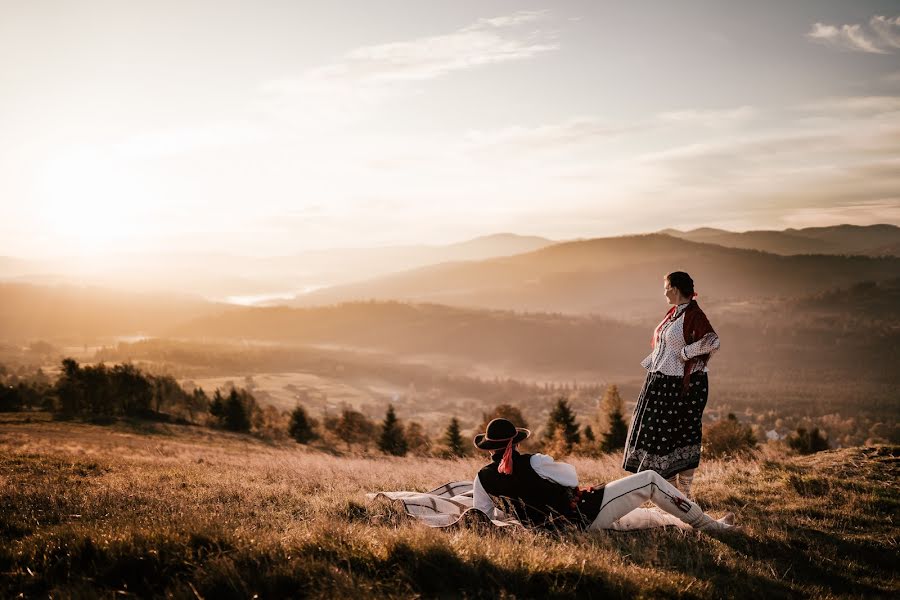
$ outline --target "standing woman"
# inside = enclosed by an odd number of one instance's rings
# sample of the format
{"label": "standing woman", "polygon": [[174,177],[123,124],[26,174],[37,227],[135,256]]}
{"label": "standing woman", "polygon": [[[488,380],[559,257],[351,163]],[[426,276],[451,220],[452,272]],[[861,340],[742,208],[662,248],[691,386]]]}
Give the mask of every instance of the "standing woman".
{"label": "standing woman", "polygon": [[635,408],[626,443],[623,466],[625,470],[636,473],[645,470],[655,470],[690,499],[694,470],[699,464],[702,433],[701,419],[708,397],[708,376],[706,366],[711,356],[719,347],[719,338],[695,300],[694,283],[687,273],[678,271],[668,274],[664,280],[665,297],[672,307],[653,333],[651,354],[641,362],[648,374]]}

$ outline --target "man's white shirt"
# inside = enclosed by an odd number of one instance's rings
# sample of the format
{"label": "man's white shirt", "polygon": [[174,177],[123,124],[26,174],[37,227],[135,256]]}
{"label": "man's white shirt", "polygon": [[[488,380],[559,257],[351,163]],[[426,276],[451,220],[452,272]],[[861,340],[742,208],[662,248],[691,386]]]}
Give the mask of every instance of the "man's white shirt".
{"label": "man's white shirt", "polygon": [[[542,454],[533,454],[529,461],[532,468],[542,478],[555,482],[567,487],[578,487],[578,478],[575,468],[567,463],[557,462],[550,456]],[[489,495],[480,482],[480,478],[476,474],[473,487],[473,506],[493,518],[501,518],[505,515],[496,509]]]}

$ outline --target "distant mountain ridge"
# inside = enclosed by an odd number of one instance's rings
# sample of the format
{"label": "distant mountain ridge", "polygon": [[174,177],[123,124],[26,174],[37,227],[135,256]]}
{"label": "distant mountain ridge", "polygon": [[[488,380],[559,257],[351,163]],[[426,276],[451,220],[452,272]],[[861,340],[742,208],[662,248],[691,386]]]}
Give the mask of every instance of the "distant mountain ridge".
{"label": "distant mountain ridge", "polygon": [[697,242],[715,244],[728,247],[759,250],[782,255],[811,254],[855,254],[875,256],[900,256],[900,227],[884,224],[865,226],[845,225],[797,229],[790,228],[782,231],[766,230],[735,232],[712,228],[700,228],[688,231],[682,231],[675,229],[664,229],[661,233]]}
{"label": "distant mountain ridge", "polygon": [[175,289],[219,300],[237,296],[262,296],[276,292],[288,296],[302,290],[340,284],[442,262],[476,260],[528,252],[556,243],[546,238],[505,233],[498,233],[447,245],[414,245],[314,250],[288,256],[256,257],[210,253],[168,254],[122,254],[96,259],[29,260],[0,256],[0,281],[41,284],[87,285],[147,292],[162,292]]}
{"label": "distant mountain ridge", "polygon": [[480,261],[441,264],[313,292],[285,304],[292,306],[310,306],[366,299],[429,302],[458,306],[535,311],[606,314],[614,318],[646,317],[661,311],[663,276],[674,269],[691,272],[702,302],[723,303],[811,294],[864,281],[880,281],[900,275],[900,258],[832,255],[807,255],[787,256],[696,242],[660,234],[651,234],[560,243],[524,254]]}

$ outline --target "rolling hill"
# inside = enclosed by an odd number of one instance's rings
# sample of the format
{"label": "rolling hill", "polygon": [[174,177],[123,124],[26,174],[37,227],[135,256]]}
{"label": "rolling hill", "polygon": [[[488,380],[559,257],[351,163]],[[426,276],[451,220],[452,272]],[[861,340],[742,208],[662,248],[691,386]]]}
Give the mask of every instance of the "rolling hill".
{"label": "rolling hill", "polygon": [[757,231],[735,232],[711,228],[700,228],[685,232],[674,229],[668,229],[658,232],[691,241],[714,244],[728,247],[757,250],[784,255],[809,254],[858,254],[876,256],[900,256],[900,228],[892,225],[881,224],[868,226],[843,225],[828,227],[793,229],[781,231]]}
{"label": "rolling hill", "polygon": [[686,270],[691,273],[703,302],[721,304],[805,295],[864,281],[878,281],[897,277],[900,272],[900,258],[827,255],[784,256],[753,250],[738,249],[680,239],[668,235],[650,234],[561,243],[532,252],[503,258],[442,264],[321,290],[298,297],[287,305],[310,306],[356,300],[402,300],[484,308],[573,313],[598,313],[614,318],[649,318],[664,309],[662,297],[662,277],[671,270]]}

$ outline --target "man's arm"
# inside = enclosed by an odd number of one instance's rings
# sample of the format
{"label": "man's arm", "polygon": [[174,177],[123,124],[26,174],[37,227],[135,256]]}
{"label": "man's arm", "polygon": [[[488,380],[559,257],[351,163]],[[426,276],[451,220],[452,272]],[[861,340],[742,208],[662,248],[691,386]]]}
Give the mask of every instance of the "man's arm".
{"label": "man's arm", "polygon": [[578,487],[578,482],[577,472],[574,467],[566,463],[556,462],[552,457],[542,454],[533,454],[530,459],[530,463],[535,472],[543,478],[558,483],[567,487]]}
{"label": "man's arm", "polygon": [[476,476],[474,480],[473,491],[473,507],[485,513],[491,518],[499,518],[495,514],[495,507],[489,495],[483,487],[478,476]]}

